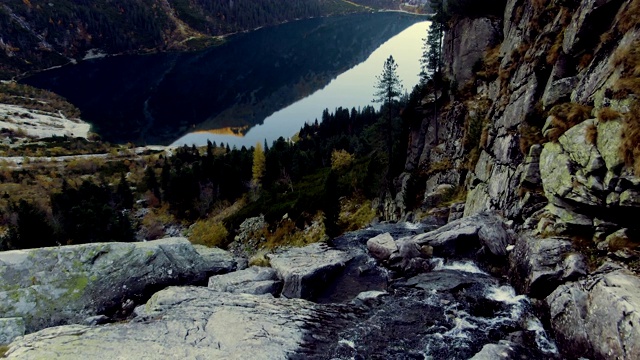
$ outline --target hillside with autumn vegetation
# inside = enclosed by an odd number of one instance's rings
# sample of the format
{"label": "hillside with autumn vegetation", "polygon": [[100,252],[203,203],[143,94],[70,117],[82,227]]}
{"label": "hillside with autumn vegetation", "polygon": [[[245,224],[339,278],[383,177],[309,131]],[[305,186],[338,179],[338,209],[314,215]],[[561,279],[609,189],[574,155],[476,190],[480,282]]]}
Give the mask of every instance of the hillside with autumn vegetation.
{"label": "hillside with autumn vegetation", "polygon": [[399,2],[393,0],[359,1],[329,0],[299,0],[282,2],[273,0],[202,1],[172,0],[63,0],[52,2],[33,0],[5,0],[0,5],[0,78],[9,78],[23,72],[57,66],[95,55],[155,51],[196,49],[215,44],[221,41],[220,36],[299,19],[368,11],[383,8],[399,8]]}

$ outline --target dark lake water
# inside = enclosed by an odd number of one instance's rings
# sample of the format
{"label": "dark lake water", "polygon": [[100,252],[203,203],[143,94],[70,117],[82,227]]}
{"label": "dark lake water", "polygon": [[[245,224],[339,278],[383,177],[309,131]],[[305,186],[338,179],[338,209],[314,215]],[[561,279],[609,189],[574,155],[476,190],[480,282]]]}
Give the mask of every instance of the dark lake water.
{"label": "dark lake water", "polygon": [[232,36],[222,45],[198,52],[145,55],[127,55],[83,61],[78,64],[47,71],[26,78],[22,82],[61,94],[81,109],[83,118],[91,123],[104,140],[117,143],[132,142],[139,144],[205,144],[209,140],[237,146],[251,146],[266,139],[269,143],[281,136],[290,137],[306,122],[321,118],[322,109],[371,105],[375,76],[381,72],[384,60],[392,54],[399,66],[398,73],[408,92],[417,83],[422,40],[426,35],[428,24],[423,17],[400,13],[381,13],[303,20]]}

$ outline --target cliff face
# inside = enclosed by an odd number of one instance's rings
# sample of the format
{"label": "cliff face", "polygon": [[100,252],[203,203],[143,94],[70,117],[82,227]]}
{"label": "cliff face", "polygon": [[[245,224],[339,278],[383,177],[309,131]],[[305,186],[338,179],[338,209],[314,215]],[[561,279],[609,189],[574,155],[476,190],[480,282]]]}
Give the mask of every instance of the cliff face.
{"label": "cliff face", "polygon": [[635,13],[640,6],[637,1],[593,1],[571,2],[553,1],[548,4],[534,1],[510,0],[506,5],[504,18],[453,18],[444,41],[445,75],[453,86],[449,94],[439,95],[439,103],[436,107],[432,97],[424,100],[424,121],[412,131],[406,170],[407,174],[423,169],[428,173],[426,193],[432,192],[439,184],[462,185],[467,191],[465,216],[488,210],[497,210],[517,224],[522,224],[538,209],[548,202],[547,211],[563,223],[573,216],[573,225],[586,225],[587,219],[597,219],[596,212],[620,213],[635,210],[636,186],[640,179],[635,176],[632,142],[627,140],[635,123],[636,45],[640,42]]}
{"label": "cliff face", "polygon": [[[639,295],[628,295],[629,285],[638,281],[629,270],[637,273],[639,260],[640,170],[639,130],[640,58],[640,0],[539,1],[527,0],[508,0],[503,18],[454,16],[444,40],[445,75],[452,84],[450,94],[440,97],[438,114],[433,97],[424,99],[424,122],[413,130],[404,179],[426,173],[425,199],[429,199],[443,185],[451,185],[465,191],[464,216],[487,211],[499,212],[520,235],[511,258],[511,279],[520,290],[537,299],[549,313],[552,329],[568,357],[633,358],[640,356],[630,340],[639,336],[638,330],[630,329],[639,313]],[[603,319],[627,325],[610,328]],[[604,312],[602,302],[614,304]]]}

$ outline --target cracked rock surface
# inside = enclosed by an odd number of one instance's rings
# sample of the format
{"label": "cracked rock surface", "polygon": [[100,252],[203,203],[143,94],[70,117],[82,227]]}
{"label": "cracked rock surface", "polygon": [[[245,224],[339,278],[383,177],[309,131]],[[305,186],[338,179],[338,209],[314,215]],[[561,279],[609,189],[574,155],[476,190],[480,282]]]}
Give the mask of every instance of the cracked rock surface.
{"label": "cracked rock surface", "polygon": [[200,287],[170,287],[155,294],[133,321],[97,327],[74,325],[51,328],[23,337],[14,342],[7,355],[9,359],[49,359],[60,358],[63,353],[65,359],[266,359],[287,359],[289,354],[298,349],[303,341],[303,329],[321,321],[314,309],[317,305],[301,299],[281,299],[266,295],[233,294]]}
{"label": "cracked rock surface", "polygon": [[0,252],[0,318],[23,318],[27,333],[53,326],[82,322],[87,318],[98,315],[123,317],[138,303],[142,303],[155,292],[169,285],[203,283],[212,275],[236,270],[237,262],[228,252],[214,249],[201,254],[184,238],[170,238],[155,241],[136,243],[102,243]]}
{"label": "cracked rock surface", "polygon": [[596,359],[640,359],[640,333],[637,329],[640,325],[640,296],[638,292],[640,285],[640,279],[628,271],[608,262],[586,280],[561,285],[545,299],[550,309],[552,327],[556,334],[556,339],[563,350],[573,358],[584,357]]}

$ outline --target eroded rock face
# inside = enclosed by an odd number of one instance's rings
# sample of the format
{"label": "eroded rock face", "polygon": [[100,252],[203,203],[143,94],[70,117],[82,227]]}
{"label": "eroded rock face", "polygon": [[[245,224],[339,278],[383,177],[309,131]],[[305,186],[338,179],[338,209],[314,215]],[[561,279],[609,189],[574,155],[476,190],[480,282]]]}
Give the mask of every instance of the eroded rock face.
{"label": "eroded rock face", "polygon": [[625,166],[620,154],[622,124],[620,120],[601,122],[591,119],[577,125],[566,131],[559,139],[557,143],[552,142],[545,144],[540,157],[540,173],[545,194],[550,202],[547,211],[556,217],[556,221],[568,228],[590,228],[594,226],[594,214],[620,227],[636,227],[635,218],[640,212],[640,204],[637,200],[640,188],[640,183]]}
{"label": "eroded rock face", "polygon": [[458,84],[463,85],[470,80],[473,74],[473,69],[476,62],[483,58],[486,50],[495,45],[501,40],[500,21],[483,17],[474,19],[466,18],[459,21],[445,34],[448,38],[446,42],[447,46],[444,47],[444,63],[446,67],[445,72],[451,75]]}
{"label": "eroded rock face", "polygon": [[520,236],[517,241],[514,250],[511,255],[512,271],[511,270],[512,280],[520,291],[532,297],[541,298],[546,297],[559,285],[567,281],[574,280],[587,275],[588,268],[584,256],[576,252],[569,240],[560,238],[548,238],[540,239],[528,236]]}
{"label": "eroded rock face", "polygon": [[327,285],[327,282],[335,276],[346,264],[353,257],[348,253],[343,251],[332,249],[325,244],[317,243],[301,248],[290,248],[276,254],[268,255],[271,265],[276,271],[278,275],[284,282],[283,286],[282,295],[288,298],[294,298],[313,299],[317,294],[323,290],[322,284]]}
{"label": "eroded rock face", "polygon": [[597,359],[640,359],[640,295],[637,291],[640,287],[640,279],[629,272],[614,265],[606,264],[587,279],[562,285],[546,298],[550,311],[552,328],[556,334],[556,339],[566,354],[572,358],[585,357]]}
{"label": "eroded rock face", "polygon": [[0,252],[0,275],[3,280],[0,284],[0,317],[20,317],[24,319],[27,333],[48,327],[71,323],[79,323],[88,317],[100,314],[113,315],[122,315],[132,309],[136,302],[144,299],[160,288],[172,285],[204,282],[210,275],[235,271],[236,261],[228,252],[218,251],[201,256],[186,238],[173,238],[141,243],[102,243],[16,251]]}
{"label": "eroded rock face", "polygon": [[8,354],[9,359],[131,359],[287,359],[289,354],[298,349],[303,341],[303,329],[314,325],[318,322],[314,304],[301,299],[280,299],[269,296],[258,296],[243,294],[233,294],[200,287],[171,287],[155,294],[146,304],[142,313],[131,322],[95,327],[73,325],[47,329],[24,337],[13,343]]}

